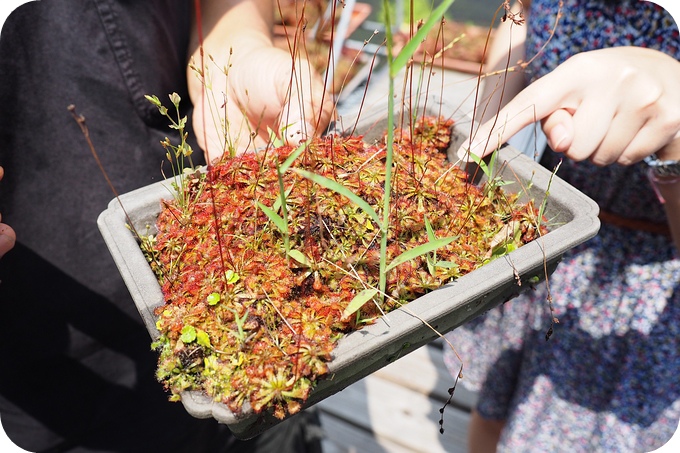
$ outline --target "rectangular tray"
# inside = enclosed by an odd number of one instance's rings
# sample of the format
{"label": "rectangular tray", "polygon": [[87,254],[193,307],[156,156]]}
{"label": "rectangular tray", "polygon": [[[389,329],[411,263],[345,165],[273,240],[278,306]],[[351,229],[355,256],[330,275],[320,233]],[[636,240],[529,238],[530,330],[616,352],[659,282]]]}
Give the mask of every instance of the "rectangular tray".
{"label": "rectangular tray", "polygon": [[[501,177],[509,181],[523,181],[503,187],[509,193],[530,186],[528,196],[540,203],[549,187],[546,215],[555,226],[544,236],[444,286],[413,301],[403,308],[390,312],[386,318],[342,338],[338,343],[329,366],[330,372],[312,391],[306,405],[310,406],[340,391],[351,384],[438,337],[420,318],[444,334],[528,289],[536,282],[544,280],[557,266],[564,252],[595,236],[599,229],[598,208],[595,202],[514,148],[506,147],[499,152],[498,168],[504,168]],[[98,226],[152,338],[158,338],[153,309],[165,303],[159,285],[127,224],[128,220],[121,203],[136,229],[141,233],[153,228],[160,209],[160,199],[172,199],[169,181],[162,181],[125,194],[111,201],[107,209],[98,217]],[[200,392],[185,392],[181,399],[187,411],[197,418],[213,418],[228,425],[236,436],[243,439],[252,437],[281,421],[268,414],[254,414],[245,407],[242,414],[236,415],[223,404],[214,401]]]}

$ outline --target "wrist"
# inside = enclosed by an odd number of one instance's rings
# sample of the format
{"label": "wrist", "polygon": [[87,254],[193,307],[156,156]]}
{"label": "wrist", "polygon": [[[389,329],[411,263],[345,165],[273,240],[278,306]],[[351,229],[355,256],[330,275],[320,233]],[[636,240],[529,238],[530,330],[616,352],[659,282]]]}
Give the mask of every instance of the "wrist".
{"label": "wrist", "polygon": [[646,157],[644,161],[649,167],[650,174],[658,178],[671,178],[680,176],[680,160],[674,160],[660,159],[655,153]]}
{"label": "wrist", "polygon": [[[661,175],[656,172],[654,167],[650,167],[648,170],[648,177],[657,197],[662,204],[665,204],[667,199],[671,199],[670,197],[676,198],[680,198],[680,174],[676,175],[664,174]],[[677,197],[673,195],[677,194]]]}

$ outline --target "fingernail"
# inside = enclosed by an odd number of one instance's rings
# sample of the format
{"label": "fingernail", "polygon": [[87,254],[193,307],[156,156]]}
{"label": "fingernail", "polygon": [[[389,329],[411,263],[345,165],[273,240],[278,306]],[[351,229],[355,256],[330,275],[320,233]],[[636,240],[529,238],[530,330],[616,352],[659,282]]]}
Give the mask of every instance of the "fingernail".
{"label": "fingernail", "polygon": [[562,151],[559,146],[563,143],[568,139],[568,134],[566,129],[562,124],[557,124],[550,133],[550,142],[553,150],[558,151]]}
{"label": "fingernail", "polygon": [[472,150],[476,150],[481,144],[481,142],[474,142],[471,144],[466,142],[458,149],[457,153],[457,157],[463,162],[471,162],[472,160],[470,157]]}
{"label": "fingernail", "polygon": [[466,146],[462,146],[458,149],[457,154],[457,156],[459,160],[463,162],[467,162],[468,158],[469,152],[468,148]]}

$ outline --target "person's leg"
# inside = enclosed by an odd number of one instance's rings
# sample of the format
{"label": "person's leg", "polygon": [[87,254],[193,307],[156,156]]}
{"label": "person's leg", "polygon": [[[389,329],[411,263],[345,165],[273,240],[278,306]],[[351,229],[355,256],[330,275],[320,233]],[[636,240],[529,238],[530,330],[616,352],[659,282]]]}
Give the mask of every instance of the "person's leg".
{"label": "person's leg", "polygon": [[505,420],[493,420],[483,418],[477,411],[473,409],[471,414],[471,418],[468,430],[468,451],[471,453],[491,453],[495,452],[503,428],[505,424]]}

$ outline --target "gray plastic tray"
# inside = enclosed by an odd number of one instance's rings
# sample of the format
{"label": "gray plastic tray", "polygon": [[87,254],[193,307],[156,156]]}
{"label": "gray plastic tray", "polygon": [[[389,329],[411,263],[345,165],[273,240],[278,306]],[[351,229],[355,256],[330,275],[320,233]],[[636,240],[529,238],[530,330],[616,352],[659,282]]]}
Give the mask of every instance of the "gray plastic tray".
{"label": "gray plastic tray", "polygon": [[[598,207],[593,201],[558,177],[553,177],[550,185],[551,173],[532,160],[510,146],[499,151],[498,168],[505,167],[501,176],[506,180],[521,180],[523,185],[516,183],[503,188],[511,193],[531,181],[530,196],[540,203],[549,187],[546,215],[554,226],[548,234],[408,304],[406,308],[397,309],[378,322],[348,335],[340,340],[334,352],[328,376],[320,381],[310,396],[306,407],[316,403],[436,338],[436,334],[419,319],[423,319],[442,333],[452,330],[531,287],[530,281],[544,280],[557,266],[564,252],[594,236],[599,229]],[[136,229],[141,232],[154,227],[162,199],[170,199],[172,195],[167,180],[131,192],[111,201],[107,209],[99,217],[98,224],[104,238],[152,338],[158,338],[153,310],[164,303],[160,287],[134,237],[126,225],[128,221],[120,204],[122,203]],[[279,421],[269,414],[254,414],[245,407],[242,414],[234,414],[223,404],[215,402],[199,392],[186,392],[181,399],[187,411],[195,417],[215,419],[228,425],[237,437],[246,439],[256,435]]]}

